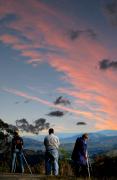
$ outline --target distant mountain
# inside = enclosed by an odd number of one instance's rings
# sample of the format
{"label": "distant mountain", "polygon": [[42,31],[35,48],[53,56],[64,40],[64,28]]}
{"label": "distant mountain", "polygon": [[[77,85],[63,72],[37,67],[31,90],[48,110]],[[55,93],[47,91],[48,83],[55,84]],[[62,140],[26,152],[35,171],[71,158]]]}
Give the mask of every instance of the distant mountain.
{"label": "distant mountain", "polygon": [[117,136],[117,130],[104,130],[102,131],[98,131],[98,133],[103,135],[110,136]]}
{"label": "distant mountain", "polygon": [[[63,138],[60,139],[61,143],[65,143],[63,144],[70,143],[75,143],[76,139],[81,136],[83,135],[81,134],[77,134],[71,137]],[[99,133],[89,133],[89,139],[93,141],[95,140],[96,141],[102,137],[103,137],[107,136]]]}
{"label": "distant mountain", "polygon": [[[76,139],[77,137],[83,135],[80,133],[56,133],[56,134],[60,139],[61,142],[66,143],[71,143],[71,142],[73,143]],[[89,136],[92,138],[97,138],[105,135],[106,136],[117,136],[117,130],[102,130],[104,131],[100,131],[89,133]],[[28,138],[33,139],[37,141],[43,142],[45,135],[34,135],[30,136],[24,136],[24,138]]]}
{"label": "distant mountain", "polygon": [[[117,149],[117,131],[107,130],[103,131],[101,131],[93,133],[89,133],[88,148],[88,152],[89,150],[90,155],[93,155],[106,152],[111,151],[115,151],[113,150]],[[43,141],[39,141],[31,138],[23,137],[24,141],[24,147],[25,149],[36,150],[34,151],[40,150],[44,151],[45,149],[44,144],[43,146]],[[69,152],[70,154],[73,149],[75,142],[77,138],[78,137],[82,135],[80,134],[76,134],[76,135],[69,137],[64,138],[60,138],[60,142],[61,142],[60,148],[62,148]]]}
{"label": "distant mountain", "polygon": [[[78,133],[56,133],[57,136],[61,139],[62,139],[66,138],[71,137],[77,134]],[[45,135],[31,135],[33,136],[29,135],[31,136],[24,136],[25,138],[29,138],[39,141],[44,141],[44,139]]]}
{"label": "distant mountain", "polygon": [[[88,132],[89,136],[89,139],[92,141],[97,141],[101,139],[99,138],[103,138],[113,136],[117,136],[117,130],[102,130],[104,131],[100,131],[89,133]],[[74,143],[78,136],[79,138],[82,134],[80,132],[79,134],[75,134],[74,136],[63,138],[60,139],[62,143]]]}
{"label": "distant mountain", "polygon": [[31,138],[23,137],[24,143],[24,149],[28,149],[37,151],[38,150],[44,150],[44,146],[42,142],[35,140]]}

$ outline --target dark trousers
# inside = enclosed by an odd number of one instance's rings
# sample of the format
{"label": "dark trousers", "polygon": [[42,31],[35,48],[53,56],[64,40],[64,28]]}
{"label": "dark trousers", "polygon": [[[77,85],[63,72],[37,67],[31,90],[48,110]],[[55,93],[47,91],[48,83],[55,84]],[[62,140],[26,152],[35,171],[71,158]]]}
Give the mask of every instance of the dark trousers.
{"label": "dark trousers", "polygon": [[84,177],[88,177],[88,169],[87,165],[81,164],[77,162],[73,162],[73,170],[76,177],[80,177],[80,176]]}

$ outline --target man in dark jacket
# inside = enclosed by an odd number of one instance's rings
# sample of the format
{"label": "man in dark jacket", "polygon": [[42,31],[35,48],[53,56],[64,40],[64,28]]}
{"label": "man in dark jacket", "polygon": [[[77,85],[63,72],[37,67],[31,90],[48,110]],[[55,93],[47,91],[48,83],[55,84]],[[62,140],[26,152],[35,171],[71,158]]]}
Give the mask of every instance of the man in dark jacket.
{"label": "man in dark jacket", "polygon": [[12,152],[12,163],[11,172],[15,172],[16,168],[16,165],[18,161],[19,167],[19,172],[23,173],[24,171],[23,160],[23,156],[22,152],[23,148],[23,139],[19,136],[18,131],[15,131],[14,134],[14,136],[12,140],[12,150],[11,148]]}
{"label": "man in dark jacket", "polygon": [[76,176],[86,176],[88,175],[87,162],[87,145],[86,141],[88,138],[88,133],[87,135],[86,133],[81,136],[83,137],[78,137],[75,143],[75,145],[72,153],[72,157],[71,157],[73,161],[75,173]]}

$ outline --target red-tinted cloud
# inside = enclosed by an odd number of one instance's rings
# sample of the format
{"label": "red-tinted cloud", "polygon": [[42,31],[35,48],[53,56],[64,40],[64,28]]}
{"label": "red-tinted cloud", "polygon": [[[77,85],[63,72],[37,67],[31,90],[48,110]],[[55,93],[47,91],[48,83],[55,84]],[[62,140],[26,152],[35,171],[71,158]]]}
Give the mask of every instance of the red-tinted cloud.
{"label": "red-tinted cloud", "polygon": [[[27,58],[27,63],[29,64],[36,65],[41,62],[41,63],[46,62],[60,73],[64,73],[64,77],[60,80],[66,81],[72,86],[73,90],[65,89],[61,88],[61,92],[67,94],[76,98],[76,100],[82,102],[81,109],[86,105],[87,110],[83,111],[80,111],[64,107],[58,106],[58,108],[71,112],[76,114],[85,116],[89,121],[94,119],[96,128],[106,129],[108,128],[117,129],[117,124],[115,120],[117,117],[116,111],[117,107],[116,85],[117,83],[116,76],[115,72],[103,72],[99,69],[98,65],[100,60],[110,57],[115,57],[116,51],[111,52],[106,46],[105,48],[101,41],[91,39],[85,35],[86,36],[81,36],[73,41],[68,37],[66,32],[71,28],[71,18],[65,16],[64,12],[58,12],[57,9],[51,8],[51,5],[42,3],[42,2],[34,0],[19,1],[17,0],[6,1],[0,0],[1,4],[0,9],[0,13],[1,17],[11,13],[15,14],[20,18],[15,21],[13,21],[6,27],[14,29],[16,32],[20,32],[21,36],[14,35],[10,35],[6,33],[0,36],[0,40],[4,43],[13,46],[11,47],[20,51],[22,56]],[[44,101],[36,97],[33,97],[15,90],[8,90],[9,92],[13,92],[14,94],[25,97],[29,99],[35,100],[49,106],[53,106],[50,102]],[[22,41],[21,35],[25,37],[29,42]],[[93,102],[97,103],[98,107],[92,105]],[[86,26],[85,22],[82,22],[82,26]],[[81,22],[78,22],[80,27]]]}

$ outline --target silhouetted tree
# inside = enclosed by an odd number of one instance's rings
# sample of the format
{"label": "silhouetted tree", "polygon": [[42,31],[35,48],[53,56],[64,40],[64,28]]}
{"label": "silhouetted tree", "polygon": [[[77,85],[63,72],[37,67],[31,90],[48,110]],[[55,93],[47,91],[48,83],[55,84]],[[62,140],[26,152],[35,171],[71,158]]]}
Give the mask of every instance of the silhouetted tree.
{"label": "silhouetted tree", "polygon": [[46,119],[42,118],[40,118],[36,120],[35,120],[33,124],[29,124],[29,123],[26,119],[22,118],[24,119],[16,120],[16,125],[18,129],[26,132],[30,132],[34,134],[39,134],[39,132],[45,129],[48,129],[50,127],[50,123],[46,122]]}

